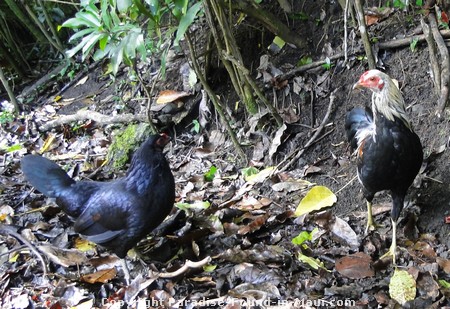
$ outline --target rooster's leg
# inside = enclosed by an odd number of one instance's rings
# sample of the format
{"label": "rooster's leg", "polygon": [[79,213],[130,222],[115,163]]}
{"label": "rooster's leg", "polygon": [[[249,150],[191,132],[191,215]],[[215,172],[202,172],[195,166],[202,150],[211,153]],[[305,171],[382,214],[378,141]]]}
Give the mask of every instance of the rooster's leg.
{"label": "rooster's leg", "polygon": [[392,219],[391,221],[392,223],[392,227],[393,231],[392,236],[392,242],[389,250],[382,256],[379,258],[381,259],[392,256],[393,264],[394,265],[396,265],[396,251],[397,245],[396,241],[397,227],[397,222]]}
{"label": "rooster's leg", "polygon": [[369,231],[372,231],[381,226],[375,223],[373,218],[372,209],[372,203],[368,201],[367,202],[367,220],[366,233],[367,235]]}
{"label": "rooster's leg", "polygon": [[129,285],[131,281],[130,282],[131,278],[130,274],[125,258],[121,258],[121,263],[122,269],[124,273],[124,277],[127,285]]}

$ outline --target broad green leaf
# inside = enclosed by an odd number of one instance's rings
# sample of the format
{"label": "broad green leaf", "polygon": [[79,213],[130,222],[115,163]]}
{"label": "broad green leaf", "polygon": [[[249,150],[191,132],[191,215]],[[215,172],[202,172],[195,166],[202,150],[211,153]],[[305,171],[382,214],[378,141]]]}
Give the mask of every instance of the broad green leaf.
{"label": "broad green leaf", "polygon": [[88,26],[84,20],[81,20],[77,18],[71,18],[67,20],[60,26],[63,27],[74,28],[78,28],[82,26]]}
{"label": "broad green leaf", "polygon": [[177,46],[179,41],[184,35],[189,27],[193,22],[197,16],[197,14],[200,10],[202,5],[202,2],[197,2],[197,3],[190,7],[186,13],[186,14],[181,17],[178,27],[176,36],[174,41],[174,45]]}
{"label": "broad green leaf", "polygon": [[95,33],[97,34],[93,34],[89,40],[87,40],[85,45],[83,46],[82,51],[82,61],[84,61],[93,47],[97,44],[98,41],[102,38],[103,34],[99,33]]}
{"label": "broad green leaf", "polygon": [[77,40],[77,39],[85,36],[97,30],[98,29],[92,28],[88,28],[79,31],[74,34],[69,38],[69,42],[71,42]]}
{"label": "broad green leaf", "polygon": [[401,305],[405,305],[409,301],[414,300],[416,295],[416,282],[412,275],[408,273],[408,272],[404,270],[400,270],[396,268],[392,277],[389,284],[389,291],[390,297],[396,301]]}
{"label": "broad green leaf", "polygon": [[111,29],[113,26],[112,21],[108,12],[109,5],[107,5],[107,0],[102,0],[101,7],[101,18],[103,22],[106,29]]}
{"label": "broad green leaf", "polygon": [[99,46],[102,51],[106,49],[105,48],[108,42],[108,36],[106,36],[102,37],[99,41]]}
{"label": "broad green leaf", "polygon": [[120,19],[115,11],[116,10],[110,10],[110,14],[112,21],[113,24],[116,25],[120,25],[121,23]]}
{"label": "broad green leaf", "polygon": [[331,190],[324,186],[314,186],[306,195],[300,202],[294,214],[296,216],[300,216],[309,212],[319,210],[325,207],[332,206],[337,200],[337,198]]}
{"label": "broad green leaf", "polygon": [[[97,61],[106,57],[110,52],[113,47],[112,44],[108,44],[109,42],[110,41],[106,40],[107,44],[102,51],[102,49],[97,49],[94,54],[93,57],[94,61]],[[100,43],[101,45],[101,40]],[[112,65],[111,68],[112,70]]]}
{"label": "broad green leaf", "polygon": [[116,75],[118,71],[119,67],[123,60],[123,42],[120,43],[120,44],[113,49],[112,49],[110,53],[111,57],[111,62],[113,71],[113,75]]}
{"label": "broad green leaf", "polygon": [[83,11],[85,12],[80,12],[76,14],[76,18],[82,21],[84,21],[87,27],[100,27],[101,25],[100,17],[97,13],[93,12]]}
{"label": "broad green leaf", "polygon": [[156,16],[160,8],[159,0],[145,0],[145,2],[149,5],[150,9],[151,13],[152,11],[153,16]]}
{"label": "broad green leaf", "polygon": [[187,11],[188,4],[188,0],[173,0],[173,2],[175,5],[180,11],[183,15],[185,15]]}
{"label": "broad green leaf", "polygon": [[126,13],[131,5],[131,0],[116,0],[117,6],[118,11],[122,13]]}
{"label": "broad green leaf", "polygon": [[329,271],[320,260],[305,255],[300,252],[298,255],[298,259],[302,262],[309,265],[312,268],[316,270],[317,270],[320,268],[325,269],[323,270]]}
{"label": "broad green leaf", "polygon": [[95,33],[91,33],[83,38],[80,43],[79,43],[74,47],[66,52],[66,54],[69,58],[74,56],[77,52],[81,50],[92,37],[96,35]]}

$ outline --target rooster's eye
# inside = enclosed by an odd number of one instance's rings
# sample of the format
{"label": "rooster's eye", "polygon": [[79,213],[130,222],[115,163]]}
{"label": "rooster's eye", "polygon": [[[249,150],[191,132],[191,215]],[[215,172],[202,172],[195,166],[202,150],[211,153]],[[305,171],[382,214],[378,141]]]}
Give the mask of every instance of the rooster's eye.
{"label": "rooster's eye", "polygon": [[370,77],[369,80],[371,81],[375,81],[375,77]]}

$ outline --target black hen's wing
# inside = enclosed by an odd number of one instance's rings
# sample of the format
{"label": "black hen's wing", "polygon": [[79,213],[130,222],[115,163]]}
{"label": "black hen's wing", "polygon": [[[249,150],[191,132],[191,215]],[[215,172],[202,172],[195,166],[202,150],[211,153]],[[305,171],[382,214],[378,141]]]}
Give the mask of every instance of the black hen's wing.
{"label": "black hen's wing", "polygon": [[366,139],[361,150],[362,155],[358,157],[358,173],[360,180],[366,189],[373,194],[382,190],[390,190],[394,193],[405,196],[407,190],[412,183],[420,168],[422,163],[423,153],[419,137],[399,120],[392,122],[380,115],[376,127],[376,134]]}
{"label": "black hen's wing", "polygon": [[361,133],[361,131],[368,130],[370,129],[373,123],[373,119],[372,112],[368,109],[363,109],[358,107],[353,109],[347,114],[345,123],[345,127],[348,141],[351,145],[352,149],[356,149],[358,145],[358,137]]}

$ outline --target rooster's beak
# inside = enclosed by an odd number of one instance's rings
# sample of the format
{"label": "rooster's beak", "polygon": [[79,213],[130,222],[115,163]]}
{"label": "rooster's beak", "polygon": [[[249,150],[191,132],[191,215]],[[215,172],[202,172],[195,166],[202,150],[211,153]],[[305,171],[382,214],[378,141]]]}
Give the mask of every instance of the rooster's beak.
{"label": "rooster's beak", "polygon": [[364,87],[360,81],[359,81],[353,85],[352,90],[359,89],[363,88]]}

